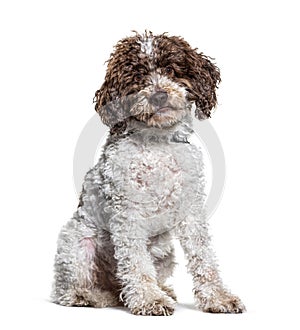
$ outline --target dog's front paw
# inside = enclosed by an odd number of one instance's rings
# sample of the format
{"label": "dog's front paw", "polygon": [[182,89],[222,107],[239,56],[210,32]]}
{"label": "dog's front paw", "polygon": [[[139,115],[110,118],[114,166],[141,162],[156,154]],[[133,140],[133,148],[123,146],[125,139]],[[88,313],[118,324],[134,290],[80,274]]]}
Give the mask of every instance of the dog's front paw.
{"label": "dog's front paw", "polygon": [[224,290],[225,291],[219,291],[215,292],[211,295],[208,297],[203,297],[203,296],[199,299],[200,301],[199,307],[203,312],[214,313],[242,313],[246,311],[246,308],[238,297]]}
{"label": "dog's front paw", "polygon": [[175,307],[175,302],[172,298],[166,299],[163,298],[155,300],[154,301],[150,303],[146,303],[141,306],[131,309],[132,314],[138,315],[149,316],[169,316],[173,314]]}

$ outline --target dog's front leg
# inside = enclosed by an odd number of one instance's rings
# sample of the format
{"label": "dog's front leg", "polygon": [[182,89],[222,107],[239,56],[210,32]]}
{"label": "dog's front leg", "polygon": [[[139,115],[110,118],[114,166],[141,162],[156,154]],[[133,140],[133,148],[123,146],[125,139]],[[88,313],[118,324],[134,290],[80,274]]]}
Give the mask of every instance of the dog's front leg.
{"label": "dog's front leg", "polygon": [[165,316],[173,314],[175,305],[175,301],[159,288],[157,284],[155,269],[150,254],[147,249],[147,239],[126,237],[126,235],[113,234],[112,237],[115,248],[115,257],[117,261],[117,278],[121,281],[122,287],[121,297],[124,301],[125,305],[129,308],[132,313],[138,315],[165,315]]}
{"label": "dog's front leg", "polygon": [[188,261],[188,270],[193,276],[195,300],[198,308],[205,312],[220,313],[240,313],[245,311],[245,307],[237,296],[231,294],[230,291],[225,288],[220,277],[217,266],[214,253],[210,245],[210,238],[208,232],[207,223],[204,216],[202,217],[188,216],[185,221],[181,222],[178,228],[179,232],[178,235],[182,246]]}

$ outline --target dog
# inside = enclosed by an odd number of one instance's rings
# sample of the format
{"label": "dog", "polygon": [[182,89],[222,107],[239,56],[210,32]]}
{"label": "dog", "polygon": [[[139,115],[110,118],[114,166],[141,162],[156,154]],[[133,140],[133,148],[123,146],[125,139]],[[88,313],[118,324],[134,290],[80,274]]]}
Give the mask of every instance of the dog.
{"label": "dog", "polygon": [[240,299],[225,288],[220,277],[214,253],[211,247],[205,211],[205,176],[201,149],[188,140],[192,132],[192,111],[199,120],[208,119],[217,102],[216,89],[221,79],[219,70],[210,58],[194,49],[182,38],[165,34],[157,35],[147,32],[122,39],[118,42],[108,61],[105,81],[94,97],[95,108],[103,122],[110,130],[98,163],[86,174],[78,207],[72,219],[61,229],[55,261],[55,277],[52,294],[52,301],[65,306],[82,306],[103,307],[124,305],[135,315],[172,315],[176,304],[176,297],[173,289],[165,284],[166,279],[171,276],[175,265],[172,238],[178,238],[188,261],[187,267],[193,278],[196,306],[204,312],[221,313],[240,313],[246,310]]}

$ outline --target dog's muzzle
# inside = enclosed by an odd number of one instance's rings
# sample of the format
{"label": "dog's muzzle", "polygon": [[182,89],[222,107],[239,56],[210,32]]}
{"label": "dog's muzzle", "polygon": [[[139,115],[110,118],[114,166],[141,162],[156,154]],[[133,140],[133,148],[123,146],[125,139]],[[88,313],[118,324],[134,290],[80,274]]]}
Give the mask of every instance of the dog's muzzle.
{"label": "dog's muzzle", "polygon": [[153,105],[158,107],[162,107],[166,102],[168,98],[168,96],[167,92],[163,91],[158,91],[151,95],[150,100],[149,98],[149,103]]}

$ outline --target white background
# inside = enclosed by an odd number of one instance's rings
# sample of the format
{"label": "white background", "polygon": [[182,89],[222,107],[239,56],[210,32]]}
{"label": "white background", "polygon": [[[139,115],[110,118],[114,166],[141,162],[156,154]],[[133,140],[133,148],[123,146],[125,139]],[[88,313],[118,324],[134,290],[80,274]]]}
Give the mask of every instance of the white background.
{"label": "white background", "polygon": [[[207,329],[244,329],[282,327],[289,329],[299,329],[297,314],[299,306],[299,210],[299,111],[299,12],[296,1],[161,1],[29,1],[11,1],[0,2],[0,40],[1,178],[1,321],[7,329],[17,328],[44,329],[121,328],[130,329],[183,326]],[[226,158],[227,170],[226,186],[222,202],[211,220],[211,230],[224,281],[246,304],[248,312],[242,315],[213,315],[194,310],[190,278],[186,276],[182,254],[178,251],[178,266],[173,282],[180,302],[175,313],[171,318],[134,317],[124,309],[96,309],[64,308],[48,302],[52,279],[52,268],[57,235],[61,226],[70,218],[77,204],[72,175],[74,149],[81,130],[94,113],[92,102],[94,93],[104,79],[104,61],[108,59],[114,43],[134,29],[141,32],[146,28],[158,34],[167,31],[172,35],[181,35],[194,47],[215,58],[223,76],[219,91],[219,105],[211,121],[222,142]]]}

